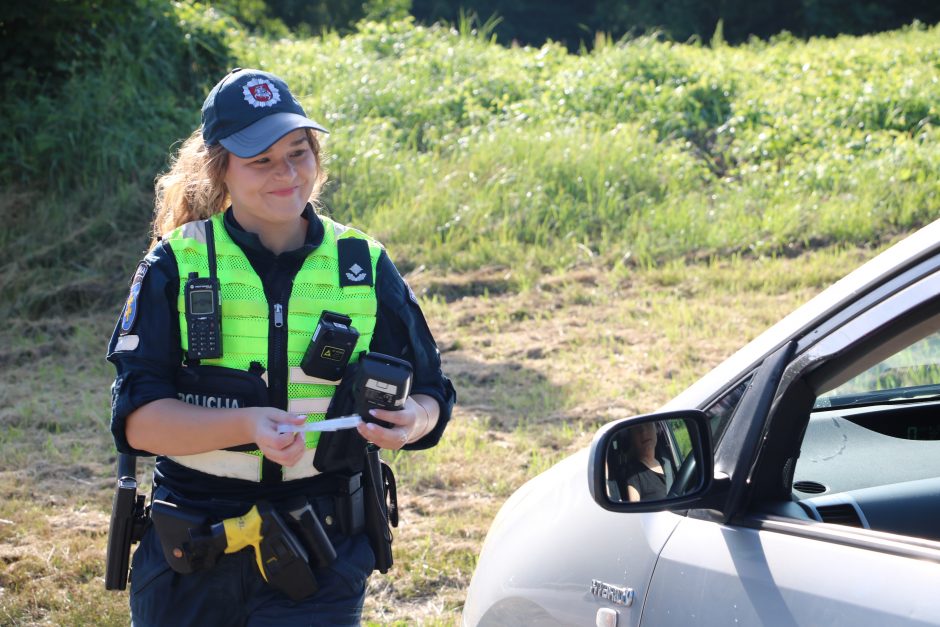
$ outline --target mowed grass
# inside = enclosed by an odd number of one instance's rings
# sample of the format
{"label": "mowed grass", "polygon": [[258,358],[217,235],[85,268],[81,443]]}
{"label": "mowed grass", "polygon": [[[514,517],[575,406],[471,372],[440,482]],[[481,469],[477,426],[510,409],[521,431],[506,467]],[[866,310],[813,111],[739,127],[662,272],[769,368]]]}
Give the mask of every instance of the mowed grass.
{"label": "mowed grass", "polygon": [[[791,258],[729,259],[610,272],[601,265],[545,277],[523,292],[505,289],[504,275],[415,273],[409,277],[423,304],[460,397],[452,422],[440,446],[424,452],[387,454],[398,475],[402,523],[395,533],[395,566],[388,575],[371,577],[364,619],[370,625],[455,625],[487,527],[501,504],[522,483],[589,442],[596,427],[610,420],[655,409],[754,335],[874,253],[871,249],[829,248]],[[108,429],[110,368],[102,356],[116,311],[92,317],[13,324],[3,331],[0,425],[0,625],[127,625],[127,593],[105,592],[103,583],[106,537],[113,486],[114,454]]]}

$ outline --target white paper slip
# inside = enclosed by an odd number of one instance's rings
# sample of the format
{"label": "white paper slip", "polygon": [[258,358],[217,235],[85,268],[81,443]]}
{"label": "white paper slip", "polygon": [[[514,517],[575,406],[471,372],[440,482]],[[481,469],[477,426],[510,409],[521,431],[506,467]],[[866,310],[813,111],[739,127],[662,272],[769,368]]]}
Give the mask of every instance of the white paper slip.
{"label": "white paper slip", "polygon": [[363,423],[361,417],[357,414],[351,415],[298,425],[280,424],[278,427],[278,433],[301,432],[318,432],[335,431],[344,429],[355,428],[358,424]]}

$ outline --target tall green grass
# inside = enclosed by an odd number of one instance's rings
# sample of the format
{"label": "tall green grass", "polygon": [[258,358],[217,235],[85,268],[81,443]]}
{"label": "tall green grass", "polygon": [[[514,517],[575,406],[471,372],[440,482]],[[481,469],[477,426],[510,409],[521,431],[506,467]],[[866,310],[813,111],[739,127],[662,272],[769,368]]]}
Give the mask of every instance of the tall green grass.
{"label": "tall green grass", "polygon": [[786,37],[739,47],[680,45],[644,38],[599,46],[589,54],[571,55],[559,46],[505,49],[471,33],[401,24],[368,26],[356,36],[235,46],[242,62],[284,73],[311,112],[329,125],[333,184],[328,201],[340,218],[352,220],[388,241],[407,266],[421,264],[461,271],[492,264],[536,272],[549,272],[581,263],[659,262],[665,259],[744,253],[785,253],[830,243],[876,243],[935,218],[940,208],[940,48],[935,45],[940,30],[914,27],[880,36],[801,41]]}
{"label": "tall green grass", "polygon": [[[33,107],[21,108],[1,132],[4,192],[0,197],[0,288],[11,297],[0,309],[18,314],[116,304],[146,240],[152,177],[162,168],[167,150],[197,124],[202,95],[215,79],[206,65],[156,72],[149,64],[171,57],[261,67],[286,78],[311,115],[332,130],[326,143],[331,181],[325,199],[329,212],[382,238],[404,271],[423,265],[443,272],[506,267],[515,286],[531,284],[536,276],[587,264],[611,269],[735,255],[792,254],[831,243],[875,245],[936,218],[940,204],[940,47],[936,46],[940,29],[916,26],[876,36],[802,41],[787,37],[735,47],[673,44],[649,37],[614,43],[601,37],[592,52],[576,55],[553,43],[539,48],[497,46],[484,30],[364,23],[355,35],[273,39],[249,36],[232,21],[215,23],[212,10],[198,3],[175,3],[166,37],[179,37],[179,49],[147,43],[145,27],[109,44],[98,82],[78,74],[58,93],[39,93]],[[90,87],[104,85],[108,97],[85,98]]]}

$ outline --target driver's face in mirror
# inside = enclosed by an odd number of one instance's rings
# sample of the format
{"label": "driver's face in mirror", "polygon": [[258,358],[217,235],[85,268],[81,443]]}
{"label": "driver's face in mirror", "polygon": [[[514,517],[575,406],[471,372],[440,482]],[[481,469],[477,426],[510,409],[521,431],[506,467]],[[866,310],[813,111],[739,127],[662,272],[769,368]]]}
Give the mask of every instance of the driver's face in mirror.
{"label": "driver's face in mirror", "polygon": [[675,476],[675,447],[666,421],[650,421],[624,429],[611,440],[607,453],[608,477],[608,492],[611,499],[616,501],[665,500]]}
{"label": "driver's face in mirror", "polygon": [[656,424],[651,422],[639,425],[628,430],[630,437],[631,450],[641,459],[653,460],[655,457],[655,449],[657,441]]}

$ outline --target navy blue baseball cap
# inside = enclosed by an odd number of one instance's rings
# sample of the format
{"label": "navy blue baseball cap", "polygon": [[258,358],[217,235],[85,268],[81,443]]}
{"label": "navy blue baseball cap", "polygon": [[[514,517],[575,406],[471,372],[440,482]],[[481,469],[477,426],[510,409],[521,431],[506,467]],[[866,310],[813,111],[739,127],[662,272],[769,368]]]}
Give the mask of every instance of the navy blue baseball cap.
{"label": "navy blue baseball cap", "polygon": [[207,145],[220,144],[238,157],[248,158],[262,153],[288,133],[297,129],[309,128],[328,133],[324,127],[307,117],[301,105],[290,92],[286,83],[275,75],[260,70],[236,68],[215,85],[208,95],[202,107],[203,138]]}

